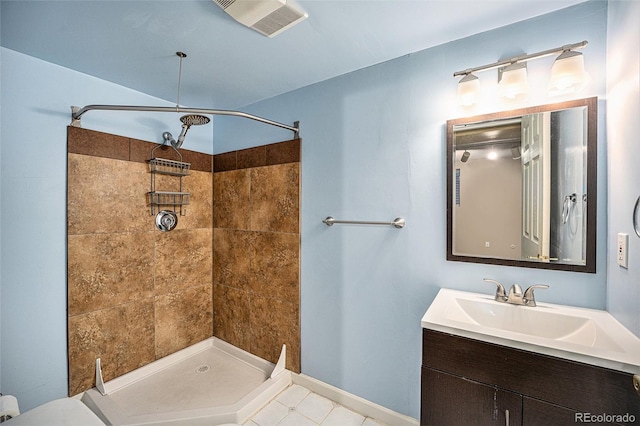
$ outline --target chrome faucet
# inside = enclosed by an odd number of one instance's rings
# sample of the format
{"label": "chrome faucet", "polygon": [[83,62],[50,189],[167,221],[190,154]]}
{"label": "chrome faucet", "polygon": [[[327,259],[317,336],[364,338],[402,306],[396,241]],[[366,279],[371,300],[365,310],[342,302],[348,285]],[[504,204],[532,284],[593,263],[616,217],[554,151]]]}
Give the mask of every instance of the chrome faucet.
{"label": "chrome faucet", "polygon": [[521,286],[514,283],[507,294],[502,284],[495,280],[484,278],[483,281],[495,284],[497,287],[494,299],[499,302],[507,303],[532,307],[536,306],[534,291],[537,288],[549,288],[549,285],[539,284],[533,285],[529,287],[523,292]]}

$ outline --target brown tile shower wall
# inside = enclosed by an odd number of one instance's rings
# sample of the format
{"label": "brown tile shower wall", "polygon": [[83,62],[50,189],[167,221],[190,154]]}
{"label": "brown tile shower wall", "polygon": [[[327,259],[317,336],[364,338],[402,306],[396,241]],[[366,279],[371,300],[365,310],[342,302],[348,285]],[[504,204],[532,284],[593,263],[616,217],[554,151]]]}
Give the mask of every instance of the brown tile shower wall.
{"label": "brown tile shower wall", "polygon": [[[283,342],[288,346],[287,367],[297,372],[300,367],[299,283],[299,207],[300,141],[296,140],[214,156],[181,150],[185,161],[191,163],[191,175],[184,178],[184,190],[191,193],[191,202],[172,233],[156,231],[146,197],[150,182],[147,160],[156,144],[74,127],[68,127],[68,312],[69,394],[73,395],[95,385],[95,358],[101,358],[104,379],[109,380],[206,338],[214,335],[275,363]],[[156,181],[158,189],[175,191],[176,179],[165,176]],[[169,154],[155,152],[158,157],[172,158]]]}
{"label": "brown tile shower wall", "polygon": [[214,335],[254,354],[273,362],[277,361],[283,344],[287,344],[287,369],[300,372],[300,238],[299,227],[300,173],[300,139],[286,142],[222,154],[214,156],[214,279]]}
{"label": "brown tile shower wall", "polygon": [[[212,156],[182,150],[184,160],[191,163],[191,174],[183,179],[184,190],[191,193],[191,203],[186,208],[186,216],[179,216],[178,227],[167,234],[156,230],[146,195],[150,186],[150,176],[146,162],[155,144],[73,127],[68,127],[68,326],[69,394],[74,395],[93,386],[95,378],[95,360],[100,357],[104,379],[109,380],[211,336],[213,328],[212,277],[213,252],[212,245]],[[178,178],[163,176],[156,181],[159,190],[177,191]],[[160,153],[156,150],[156,156],[173,159],[170,152]]]}

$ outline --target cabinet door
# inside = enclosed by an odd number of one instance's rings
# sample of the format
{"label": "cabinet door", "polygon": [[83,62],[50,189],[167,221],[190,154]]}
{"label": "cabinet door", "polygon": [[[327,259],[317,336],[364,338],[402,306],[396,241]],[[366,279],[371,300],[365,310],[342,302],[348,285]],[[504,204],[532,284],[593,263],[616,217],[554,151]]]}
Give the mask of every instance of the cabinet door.
{"label": "cabinet door", "polygon": [[576,424],[587,423],[591,426],[610,425],[613,423],[606,423],[592,422],[591,419],[585,421],[583,417],[589,413],[578,413],[574,410],[524,396],[523,399],[523,415],[522,426],[529,426],[550,425],[559,426],[576,426]]}
{"label": "cabinet door", "polygon": [[514,393],[432,369],[422,367],[421,425],[496,425],[520,426],[522,418],[522,396]]}

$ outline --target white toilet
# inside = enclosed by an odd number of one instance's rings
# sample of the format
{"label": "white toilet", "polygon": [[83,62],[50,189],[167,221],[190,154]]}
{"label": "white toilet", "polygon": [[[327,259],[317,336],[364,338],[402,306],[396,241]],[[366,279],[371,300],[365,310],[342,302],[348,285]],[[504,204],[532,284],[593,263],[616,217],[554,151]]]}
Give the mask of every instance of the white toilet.
{"label": "white toilet", "polygon": [[63,398],[48,402],[14,417],[3,423],[2,425],[13,426],[23,425],[24,426],[103,426],[105,425],[86,405],[79,400],[74,398]]}

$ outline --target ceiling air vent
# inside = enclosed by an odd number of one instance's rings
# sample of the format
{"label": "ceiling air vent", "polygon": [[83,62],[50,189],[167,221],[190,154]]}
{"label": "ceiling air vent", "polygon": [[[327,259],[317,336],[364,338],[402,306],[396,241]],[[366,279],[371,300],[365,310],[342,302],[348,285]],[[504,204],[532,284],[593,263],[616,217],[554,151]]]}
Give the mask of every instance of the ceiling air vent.
{"label": "ceiling air vent", "polygon": [[223,10],[240,23],[253,29],[268,37],[272,37],[291,27],[297,23],[307,18],[308,14],[297,5],[290,0],[213,0],[214,3],[218,4]]}

